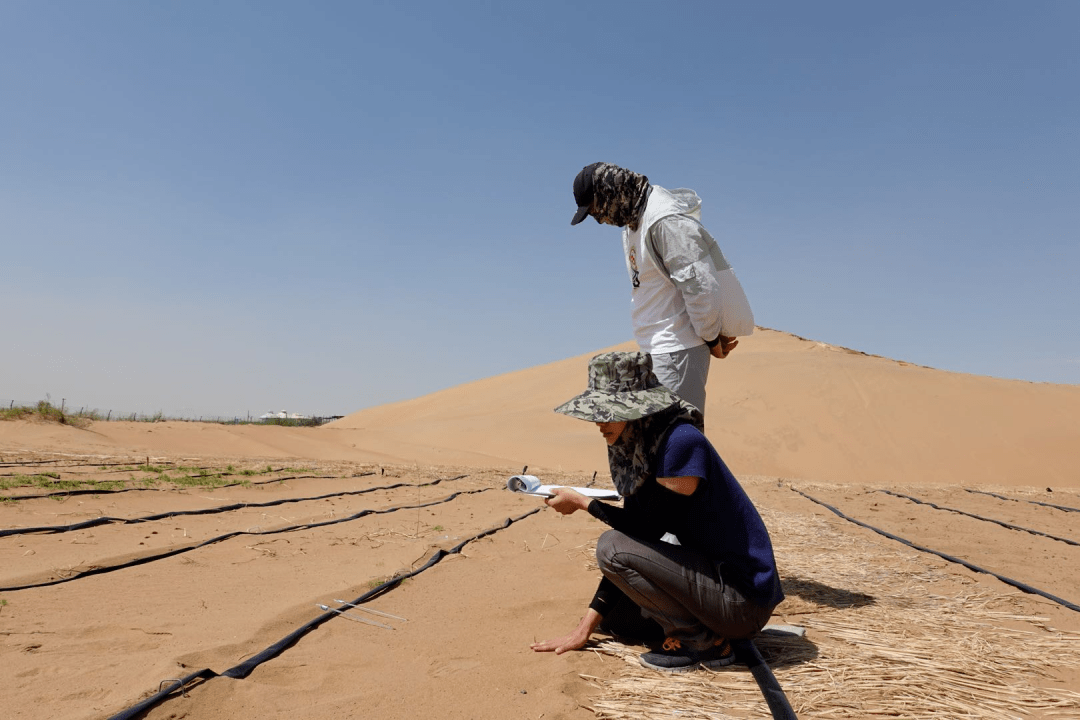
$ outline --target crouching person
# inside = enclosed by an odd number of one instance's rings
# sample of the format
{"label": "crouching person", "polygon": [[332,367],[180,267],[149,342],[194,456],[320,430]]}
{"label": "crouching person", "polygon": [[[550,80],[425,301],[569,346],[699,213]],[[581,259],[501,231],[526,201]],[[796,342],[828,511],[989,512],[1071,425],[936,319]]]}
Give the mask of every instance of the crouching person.
{"label": "crouching person", "polygon": [[665,672],[689,672],[699,667],[718,668],[735,660],[728,640],[750,638],[762,629],[784,597],[768,532],[752,502],[701,430],[702,413],[658,383],[648,354],[614,352],[596,356],[590,363],[588,389],[555,411],[596,424],[607,443],[611,476],[625,503],[621,507],[584,496],[568,488],[560,488],[545,503],[563,515],[584,510],[612,527],[597,542],[597,560],[604,576],[581,623],[568,635],[531,645],[535,651],[560,653],[583,647],[596,629],[653,648],[640,656],[643,666]]}

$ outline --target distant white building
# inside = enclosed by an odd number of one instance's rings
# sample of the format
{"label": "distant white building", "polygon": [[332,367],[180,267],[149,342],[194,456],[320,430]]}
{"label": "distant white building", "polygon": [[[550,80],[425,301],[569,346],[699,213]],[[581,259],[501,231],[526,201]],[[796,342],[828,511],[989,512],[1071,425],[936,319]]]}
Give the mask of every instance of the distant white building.
{"label": "distant white building", "polygon": [[308,416],[295,413],[288,413],[284,410],[274,412],[269,412],[260,416],[260,420],[279,419],[286,419],[303,420],[312,419]]}

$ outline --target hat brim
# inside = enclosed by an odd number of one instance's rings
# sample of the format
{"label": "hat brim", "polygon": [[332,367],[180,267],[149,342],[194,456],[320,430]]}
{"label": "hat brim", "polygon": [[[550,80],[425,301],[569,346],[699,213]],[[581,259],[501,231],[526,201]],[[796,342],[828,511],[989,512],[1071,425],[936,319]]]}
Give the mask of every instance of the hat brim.
{"label": "hat brim", "polygon": [[571,222],[571,225],[575,225],[583,221],[589,214],[590,206],[579,206]]}
{"label": "hat brim", "polygon": [[555,408],[555,412],[591,422],[613,422],[637,420],[664,410],[680,403],[680,399],[665,386],[659,386],[651,389],[613,393],[606,393],[593,390],[587,390],[559,407]]}

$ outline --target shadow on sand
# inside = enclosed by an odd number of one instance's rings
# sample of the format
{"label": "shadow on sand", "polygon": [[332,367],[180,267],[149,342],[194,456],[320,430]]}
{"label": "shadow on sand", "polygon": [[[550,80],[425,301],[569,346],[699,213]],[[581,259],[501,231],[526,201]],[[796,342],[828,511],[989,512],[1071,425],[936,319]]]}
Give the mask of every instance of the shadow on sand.
{"label": "shadow on sand", "polygon": [[787,596],[793,596],[814,604],[835,608],[854,608],[874,604],[876,601],[874,597],[866,594],[828,586],[816,581],[797,577],[786,577],[781,580],[784,591]]}

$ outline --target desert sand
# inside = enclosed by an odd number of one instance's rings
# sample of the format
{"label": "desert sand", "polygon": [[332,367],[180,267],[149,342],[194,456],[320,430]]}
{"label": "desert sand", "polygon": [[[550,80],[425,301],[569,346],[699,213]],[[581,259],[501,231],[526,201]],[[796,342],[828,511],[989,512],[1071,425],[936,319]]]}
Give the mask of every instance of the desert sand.
{"label": "desert sand", "polygon": [[[526,468],[548,482],[608,486],[605,446],[595,427],[551,412],[585,387],[589,354],[362,411],[318,429],[179,423],[101,422],[85,428],[25,422],[0,422],[0,581],[0,718],[110,718],[150,703],[130,716],[152,718],[692,718],[769,717],[768,708],[746,666],[674,677],[643,671],[632,648],[598,635],[589,649],[558,656],[531,652],[530,642],[567,633],[583,612],[599,577],[590,549],[604,526],[588,516],[561,517],[533,498],[505,491],[506,478]],[[761,329],[710,371],[707,434],[744,485],[770,528],[787,596],[772,622],[806,628],[805,636],[762,636],[756,642],[799,718],[1080,718],[1080,387],[1009,381],[940,371]],[[340,608],[339,600],[364,602],[344,616],[317,606]]]}

